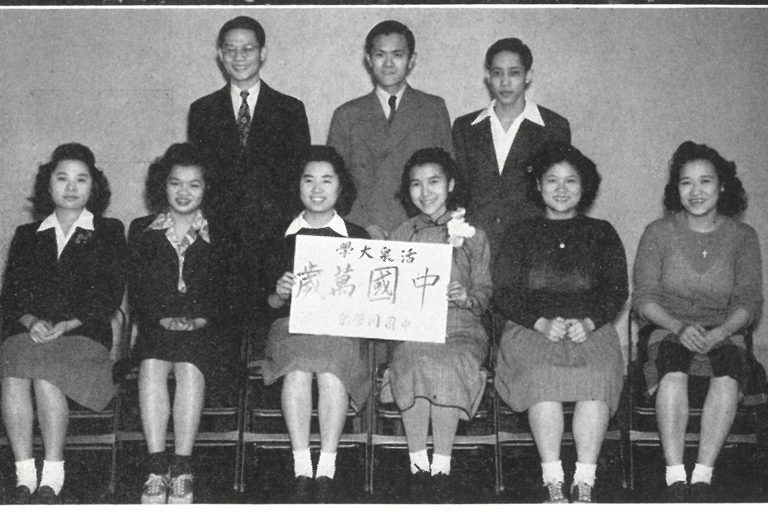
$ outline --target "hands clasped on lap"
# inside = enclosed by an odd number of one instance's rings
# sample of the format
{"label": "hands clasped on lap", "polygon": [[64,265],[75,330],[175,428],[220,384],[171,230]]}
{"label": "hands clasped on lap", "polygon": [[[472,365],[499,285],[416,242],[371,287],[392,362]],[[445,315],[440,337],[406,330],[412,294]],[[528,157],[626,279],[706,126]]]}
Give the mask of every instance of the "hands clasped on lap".
{"label": "hands clasped on lap", "polygon": [[567,338],[576,343],[582,343],[587,340],[588,336],[596,327],[590,318],[579,319],[564,319],[560,316],[552,319],[539,318],[535,324],[534,329],[541,333],[549,340],[553,342],[560,342]]}
{"label": "hands clasped on lap", "polygon": [[63,321],[53,324],[46,320],[42,320],[38,319],[33,322],[29,329],[29,333],[35,343],[48,343],[54,341],[62,336],[66,332],[74,327],[70,326],[70,321]]}
{"label": "hands clasped on lap", "polygon": [[702,354],[706,354],[719,342],[728,336],[721,328],[717,327],[708,331],[700,325],[696,324],[685,324],[679,331],[678,335],[680,341],[685,347],[694,352]]}

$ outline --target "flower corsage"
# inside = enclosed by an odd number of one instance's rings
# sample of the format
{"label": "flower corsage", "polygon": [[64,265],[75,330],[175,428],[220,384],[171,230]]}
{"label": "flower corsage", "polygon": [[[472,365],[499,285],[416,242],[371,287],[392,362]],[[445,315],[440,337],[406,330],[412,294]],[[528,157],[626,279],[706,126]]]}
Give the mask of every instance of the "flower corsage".
{"label": "flower corsage", "polygon": [[92,233],[91,231],[85,231],[83,232],[79,232],[75,238],[74,243],[80,245],[78,244],[83,244],[88,242],[91,239]]}
{"label": "flower corsage", "polygon": [[465,217],[466,212],[464,208],[458,208],[457,210],[451,213],[451,220],[448,221],[447,225],[449,237],[449,243],[454,247],[460,247],[463,245],[465,238],[470,238],[474,236],[476,232],[475,228],[466,222]]}

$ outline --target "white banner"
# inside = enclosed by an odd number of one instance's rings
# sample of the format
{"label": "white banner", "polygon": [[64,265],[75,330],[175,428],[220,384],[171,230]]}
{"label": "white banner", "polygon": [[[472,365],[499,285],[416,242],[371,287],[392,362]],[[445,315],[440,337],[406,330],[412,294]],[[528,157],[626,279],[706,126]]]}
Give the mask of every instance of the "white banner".
{"label": "white banner", "polygon": [[380,339],[444,343],[446,335],[447,301],[446,295],[450,278],[452,247],[447,244],[437,244],[298,235],[296,243],[294,274],[298,277],[292,293],[289,329],[291,333],[319,334]]}

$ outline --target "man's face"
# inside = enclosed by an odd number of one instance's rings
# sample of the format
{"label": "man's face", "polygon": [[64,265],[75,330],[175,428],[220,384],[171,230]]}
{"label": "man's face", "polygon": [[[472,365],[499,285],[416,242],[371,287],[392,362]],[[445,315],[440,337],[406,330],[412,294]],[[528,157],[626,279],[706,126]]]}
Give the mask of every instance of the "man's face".
{"label": "man's face", "polygon": [[519,55],[509,51],[502,51],[495,55],[487,72],[487,79],[491,92],[497,103],[506,106],[518,106],[522,108],[525,103],[525,92],[531,80],[531,72],[526,70]]}
{"label": "man's face", "polygon": [[259,73],[266,55],[266,48],[260,47],[253,31],[245,29],[232,29],[225,35],[222,46],[217,52],[232,83],[241,89],[247,89],[255,85],[259,78]]}
{"label": "man's face", "polygon": [[375,79],[377,85],[390,94],[396,94],[404,84],[408,74],[415,64],[415,54],[410,56],[405,35],[394,33],[378,36],[374,39],[370,52],[366,57]]}

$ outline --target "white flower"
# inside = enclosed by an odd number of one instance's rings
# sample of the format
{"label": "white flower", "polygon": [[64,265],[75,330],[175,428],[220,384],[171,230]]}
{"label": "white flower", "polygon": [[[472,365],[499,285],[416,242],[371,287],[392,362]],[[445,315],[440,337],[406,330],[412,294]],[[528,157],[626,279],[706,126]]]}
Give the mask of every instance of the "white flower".
{"label": "white flower", "polygon": [[462,247],[465,238],[470,238],[474,236],[476,232],[475,228],[466,222],[464,218],[466,213],[464,208],[460,208],[451,213],[451,220],[447,223],[449,238],[449,243],[454,247]]}

